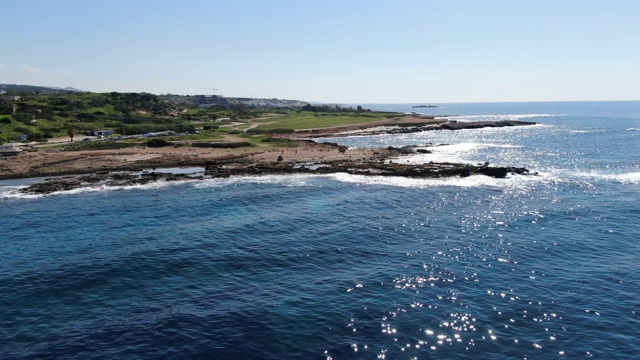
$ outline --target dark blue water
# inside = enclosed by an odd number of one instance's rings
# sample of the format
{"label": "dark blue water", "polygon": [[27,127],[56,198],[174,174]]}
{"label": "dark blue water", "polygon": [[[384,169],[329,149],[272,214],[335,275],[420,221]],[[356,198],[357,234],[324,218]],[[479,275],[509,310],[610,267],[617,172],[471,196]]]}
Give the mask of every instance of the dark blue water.
{"label": "dark blue water", "polygon": [[[429,180],[366,178],[346,175],[245,178],[205,181],[137,188],[61,193],[43,197],[21,197],[15,191],[21,182],[4,182],[0,190],[0,359],[40,358],[261,358],[512,359],[584,358],[635,359],[640,353],[640,224],[640,103],[448,104],[440,109],[419,109],[459,115],[460,122],[508,116],[543,123],[536,127],[330,139],[360,147],[433,143],[446,144],[433,153],[394,160],[416,162],[442,159],[474,162],[487,161],[527,167],[540,173],[537,177],[484,178]],[[411,111],[411,106],[395,106],[399,111]]]}

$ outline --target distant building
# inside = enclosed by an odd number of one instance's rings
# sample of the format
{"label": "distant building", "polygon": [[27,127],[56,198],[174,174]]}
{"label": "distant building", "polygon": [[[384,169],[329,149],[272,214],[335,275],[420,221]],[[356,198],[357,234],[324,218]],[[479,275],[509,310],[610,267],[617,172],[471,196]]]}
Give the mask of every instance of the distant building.
{"label": "distant building", "polygon": [[193,98],[193,103],[198,105],[209,104],[219,104],[223,105],[227,103],[225,98],[221,96],[217,95],[194,95]]}
{"label": "distant building", "polygon": [[107,136],[113,134],[113,130],[109,129],[105,129],[103,130],[93,130],[87,131],[87,135],[90,136]]}

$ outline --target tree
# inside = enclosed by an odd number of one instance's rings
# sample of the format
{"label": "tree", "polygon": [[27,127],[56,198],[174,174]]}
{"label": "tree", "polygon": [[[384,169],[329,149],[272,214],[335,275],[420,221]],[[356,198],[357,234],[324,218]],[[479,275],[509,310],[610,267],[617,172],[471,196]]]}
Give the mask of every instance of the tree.
{"label": "tree", "polygon": [[30,125],[34,117],[30,114],[26,113],[23,113],[19,112],[21,113],[16,113],[12,115],[13,119],[26,125]]}
{"label": "tree", "polygon": [[73,142],[73,138],[75,134],[75,133],[74,129],[70,128],[69,128],[67,132],[67,135],[70,137],[71,141],[72,142]]}

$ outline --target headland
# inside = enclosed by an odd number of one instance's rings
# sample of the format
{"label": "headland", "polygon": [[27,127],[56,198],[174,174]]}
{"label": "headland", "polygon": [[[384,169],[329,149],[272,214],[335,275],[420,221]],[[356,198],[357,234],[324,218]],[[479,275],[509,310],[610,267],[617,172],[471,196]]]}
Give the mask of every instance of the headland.
{"label": "headland", "polygon": [[[430,117],[403,116],[390,119],[383,118],[356,124],[338,124],[325,127],[290,131],[283,134],[273,133],[259,142],[251,141],[252,134],[249,130],[239,134],[227,134],[222,141],[186,144],[170,141],[159,141],[168,146],[154,147],[150,139],[120,148],[88,150],[64,151],[65,147],[39,147],[14,157],[3,158],[0,162],[0,179],[43,177],[50,178],[25,188],[23,192],[41,194],[73,189],[98,183],[107,186],[117,186],[143,184],[154,181],[168,181],[237,176],[255,176],[271,174],[319,174],[342,173],[382,176],[399,176],[421,178],[436,178],[456,176],[484,175],[499,178],[506,177],[509,173],[528,174],[528,169],[520,167],[494,167],[486,163],[474,165],[451,163],[405,164],[394,160],[403,155],[430,152],[430,144],[419,144],[400,148],[352,149],[333,143],[316,142],[312,138],[432,131],[474,129],[488,127],[527,126],[536,123],[516,121],[476,122],[460,122]],[[162,168],[200,167],[205,170],[194,174],[163,172]]]}

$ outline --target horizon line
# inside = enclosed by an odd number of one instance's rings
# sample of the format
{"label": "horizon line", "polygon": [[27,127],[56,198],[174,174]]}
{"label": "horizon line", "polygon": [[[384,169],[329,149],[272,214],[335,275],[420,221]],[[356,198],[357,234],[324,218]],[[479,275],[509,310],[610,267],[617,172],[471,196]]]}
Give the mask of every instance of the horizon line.
{"label": "horizon line", "polygon": [[[310,100],[290,99],[282,97],[263,97],[241,96],[225,96],[221,94],[216,96],[232,98],[243,97],[258,99],[266,99],[293,100],[319,104],[346,104],[350,105],[363,104],[379,104],[398,105],[421,104],[480,104],[503,103],[550,103],[573,102],[640,102],[640,98],[636,99],[595,100],[500,100],[478,101],[418,101],[396,102],[342,101],[320,101]],[[1,85],[32,86],[52,89],[57,90],[65,90],[65,88],[72,88],[77,90],[82,93],[94,93],[98,94],[102,93],[119,92],[122,91],[107,91],[101,92],[97,91],[81,90],[75,87],[71,86],[62,87],[58,86],[51,86],[24,84],[0,84]],[[157,96],[164,95],[187,96],[195,96],[204,94],[193,94],[161,93],[156,93],[144,91],[124,91],[131,93],[149,93]]]}

